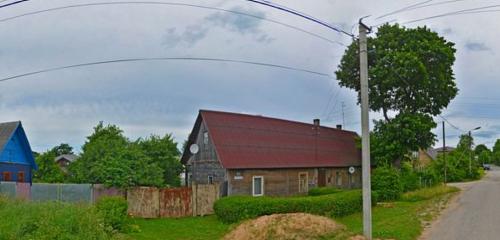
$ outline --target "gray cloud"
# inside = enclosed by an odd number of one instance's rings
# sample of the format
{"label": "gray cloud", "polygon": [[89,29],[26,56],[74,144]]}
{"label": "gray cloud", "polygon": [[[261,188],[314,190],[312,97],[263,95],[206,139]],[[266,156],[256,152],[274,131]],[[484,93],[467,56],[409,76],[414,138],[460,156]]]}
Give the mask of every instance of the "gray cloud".
{"label": "gray cloud", "polygon": [[266,16],[265,12],[239,7],[234,7],[229,10],[231,11],[240,12],[244,12],[257,17],[257,18],[248,16],[235,14],[230,12],[217,12],[209,15],[192,25],[188,25],[183,31],[179,31],[175,28],[168,28],[164,37],[164,44],[169,48],[173,48],[178,46],[191,47],[206,37],[210,30],[216,27],[228,30],[231,32],[240,34],[245,36],[250,35],[252,39],[260,43],[271,43],[274,39],[269,36],[266,32],[261,29],[262,23],[262,19],[258,19]]}
{"label": "gray cloud", "polygon": [[486,43],[474,42],[467,42],[465,45],[466,49],[468,49],[470,51],[489,51],[492,49],[484,44]]}

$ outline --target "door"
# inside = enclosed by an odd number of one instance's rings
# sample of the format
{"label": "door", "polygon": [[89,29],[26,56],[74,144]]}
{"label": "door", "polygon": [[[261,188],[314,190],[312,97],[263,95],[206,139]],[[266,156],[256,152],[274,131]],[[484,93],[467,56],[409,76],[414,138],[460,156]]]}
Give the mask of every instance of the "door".
{"label": "door", "polygon": [[318,169],[318,185],[319,187],[323,187],[326,186],[326,170],[324,169]]}
{"label": "door", "polygon": [[307,193],[308,191],[308,173],[306,172],[302,172],[300,173],[299,174],[299,193]]}

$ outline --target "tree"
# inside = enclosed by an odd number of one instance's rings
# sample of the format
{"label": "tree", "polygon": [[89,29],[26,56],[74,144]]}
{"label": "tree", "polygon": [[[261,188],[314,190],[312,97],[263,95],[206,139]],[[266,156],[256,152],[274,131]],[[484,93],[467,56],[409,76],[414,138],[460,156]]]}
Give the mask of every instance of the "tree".
{"label": "tree", "polygon": [[94,132],[89,136],[82,148],[83,151],[80,158],[70,167],[73,177],[76,182],[92,183],[101,183],[110,186],[125,188],[138,185],[157,186],[163,185],[162,169],[158,165],[151,163],[150,159],[146,156],[136,144],[132,143],[123,135],[123,131],[114,125],[104,126],[102,122],[94,128]]}
{"label": "tree", "polygon": [[[455,60],[455,51],[454,44],[441,37],[436,33],[425,27],[410,29],[396,25],[386,25],[380,27],[375,37],[368,39],[369,79],[369,105],[371,110],[383,113],[384,119],[375,123],[375,128],[372,136],[373,142],[374,160],[389,161],[401,160],[409,151],[427,148],[435,143],[435,136],[430,132],[436,125],[431,118],[441,113],[458,93],[458,89],[455,85],[452,66]],[[339,85],[357,91],[359,96],[360,88],[358,44],[355,40],[346,50],[336,73]],[[389,146],[380,150],[376,149],[384,146]]]}
{"label": "tree", "polygon": [[61,144],[53,148],[52,151],[54,151],[57,156],[68,154],[74,154],[73,149],[69,144],[65,143],[61,143]]}
{"label": "tree", "polygon": [[500,166],[500,139],[497,139],[492,150],[492,160],[496,165]]}
{"label": "tree", "polygon": [[474,150],[474,151],[476,155],[480,155],[481,153],[485,151],[489,151],[491,152],[487,146],[483,144],[480,144],[476,146]]}
{"label": "tree", "polygon": [[65,181],[66,177],[65,173],[61,170],[55,161],[56,157],[63,154],[72,154],[72,147],[65,143],[63,143],[57,146],[56,146],[51,149],[46,151],[41,154],[37,154],[35,159],[39,169],[34,172],[34,181],[40,182],[53,183],[60,183]]}
{"label": "tree", "polygon": [[152,135],[148,138],[144,139],[139,139],[137,142],[138,145],[142,150],[149,158],[151,164],[155,164],[161,168],[163,172],[163,178],[165,183],[171,186],[180,186],[180,174],[183,170],[183,166],[180,161],[180,152],[177,147],[177,144],[174,140],[171,134],[168,134],[162,137]]}

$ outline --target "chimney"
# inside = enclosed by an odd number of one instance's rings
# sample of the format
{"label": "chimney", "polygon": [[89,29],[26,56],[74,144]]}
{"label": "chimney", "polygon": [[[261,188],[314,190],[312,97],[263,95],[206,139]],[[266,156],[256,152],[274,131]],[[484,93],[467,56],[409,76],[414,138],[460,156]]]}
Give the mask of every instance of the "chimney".
{"label": "chimney", "polygon": [[340,130],[342,130],[342,126],[343,125],[339,124],[335,126],[337,127],[336,128]]}
{"label": "chimney", "polygon": [[315,119],[313,120],[314,126],[320,126],[320,119]]}

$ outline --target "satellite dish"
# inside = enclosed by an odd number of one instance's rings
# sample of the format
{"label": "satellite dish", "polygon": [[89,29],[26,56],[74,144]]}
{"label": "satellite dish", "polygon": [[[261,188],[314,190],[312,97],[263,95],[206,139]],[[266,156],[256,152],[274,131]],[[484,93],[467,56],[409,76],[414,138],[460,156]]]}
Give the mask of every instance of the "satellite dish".
{"label": "satellite dish", "polygon": [[191,150],[189,151],[193,154],[197,154],[199,151],[199,146],[196,144],[192,144],[189,149]]}
{"label": "satellite dish", "polygon": [[351,166],[349,169],[349,173],[352,174],[355,172],[355,168]]}

